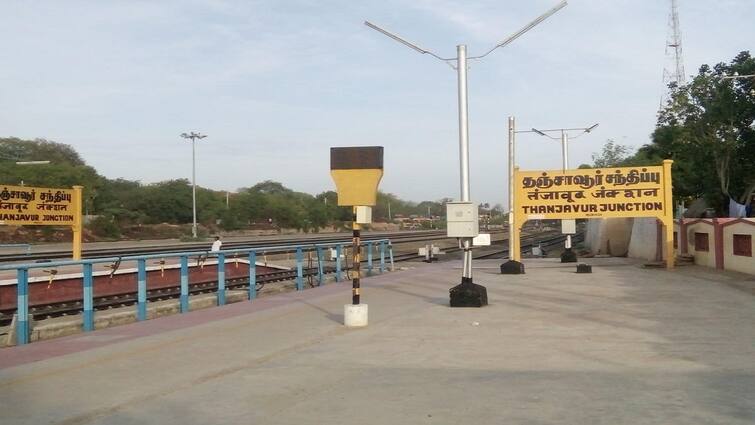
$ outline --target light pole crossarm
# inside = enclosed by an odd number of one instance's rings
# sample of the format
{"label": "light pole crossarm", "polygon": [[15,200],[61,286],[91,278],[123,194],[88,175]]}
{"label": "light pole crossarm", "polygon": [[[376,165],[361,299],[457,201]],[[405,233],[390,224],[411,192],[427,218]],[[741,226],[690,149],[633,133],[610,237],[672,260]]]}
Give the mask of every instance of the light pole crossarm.
{"label": "light pole crossarm", "polygon": [[428,54],[434,57],[439,60],[443,61],[447,63],[453,67],[450,62],[458,60],[455,58],[444,58],[429,50],[422,48],[415,44],[397,35],[374,24],[368,21],[364,21],[365,25],[410,48],[422,54]]}
{"label": "light pole crossarm", "polygon": [[512,42],[557,12],[568,4],[566,0],[564,0],[522,28],[518,31],[502,41],[480,56],[469,57],[468,59],[479,59],[483,58],[499,48],[504,47]]}
{"label": "light pole crossarm", "polygon": [[581,131],[590,132],[600,124],[596,124],[590,127],[570,128],[545,129],[542,130],[533,128],[532,131],[537,133],[542,132],[544,133],[549,132],[573,131]]}
{"label": "light pole crossarm", "polygon": [[538,134],[549,138],[553,140],[561,140],[561,137],[554,137],[547,134],[549,132],[557,132],[562,134],[569,131],[582,131],[582,133],[576,136],[570,137],[570,139],[575,139],[587,133],[589,133],[593,130],[598,127],[599,123],[597,123],[589,127],[571,128],[543,129],[544,130],[533,128],[529,131],[517,131],[522,133],[527,132],[533,132]]}

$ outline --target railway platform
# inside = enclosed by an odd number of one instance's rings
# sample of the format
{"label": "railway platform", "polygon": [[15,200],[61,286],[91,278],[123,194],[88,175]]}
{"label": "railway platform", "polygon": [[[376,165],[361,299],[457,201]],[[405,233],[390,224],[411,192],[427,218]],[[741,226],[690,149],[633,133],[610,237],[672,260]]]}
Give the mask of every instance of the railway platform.
{"label": "railway platform", "polygon": [[432,264],[412,263],[408,269],[362,279],[363,300],[370,305],[369,327],[350,330],[342,326],[343,304],[350,301],[349,281],[289,293],[0,350],[0,424],[462,424],[530,423],[535,424],[753,424],[755,418],[755,281],[752,276],[724,273],[690,265],[671,271],[642,268],[639,263],[623,258],[585,259],[592,266],[593,274],[575,274],[575,264],[561,264],[555,259],[525,260],[527,275],[498,275],[499,260],[475,261],[475,282],[487,286],[490,305],[477,309],[449,309],[448,289],[459,282],[459,261]]}

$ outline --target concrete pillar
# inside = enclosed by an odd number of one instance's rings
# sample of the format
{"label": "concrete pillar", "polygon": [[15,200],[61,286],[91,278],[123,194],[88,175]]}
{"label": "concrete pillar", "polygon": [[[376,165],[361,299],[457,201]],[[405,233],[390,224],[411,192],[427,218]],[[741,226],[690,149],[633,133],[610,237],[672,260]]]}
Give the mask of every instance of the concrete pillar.
{"label": "concrete pillar", "polygon": [[724,270],[724,254],[723,231],[723,223],[717,218],[713,218],[714,238],[714,253],[716,269]]}

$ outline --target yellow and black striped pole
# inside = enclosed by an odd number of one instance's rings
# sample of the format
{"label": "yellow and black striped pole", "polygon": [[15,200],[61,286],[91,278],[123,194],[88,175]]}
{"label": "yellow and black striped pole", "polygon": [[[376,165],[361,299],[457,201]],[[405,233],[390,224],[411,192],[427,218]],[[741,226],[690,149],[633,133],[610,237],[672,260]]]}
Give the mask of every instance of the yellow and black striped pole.
{"label": "yellow and black striped pole", "polygon": [[353,266],[354,274],[352,278],[352,305],[360,305],[360,266],[361,262],[360,241],[360,232],[361,226],[357,222],[357,211],[356,207],[353,207],[353,219],[352,223],[353,235],[353,246],[352,250],[353,256],[352,262]]}

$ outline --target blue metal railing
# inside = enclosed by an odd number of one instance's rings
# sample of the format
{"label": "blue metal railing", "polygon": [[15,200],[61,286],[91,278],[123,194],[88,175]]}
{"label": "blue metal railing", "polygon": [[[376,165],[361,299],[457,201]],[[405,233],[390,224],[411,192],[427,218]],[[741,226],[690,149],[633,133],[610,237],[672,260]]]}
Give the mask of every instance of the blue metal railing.
{"label": "blue metal railing", "polygon": [[[76,261],[59,261],[39,263],[0,265],[0,270],[15,270],[17,277],[17,299],[16,344],[21,345],[29,343],[29,270],[70,266],[81,266],[83,291],[83,322],[82,329],[86,332],[94,330],[94,302],[93,269],[94,264],[135,261],[137,265],[137,292],[136,315],[139,322],[147,319],[147,259],[162,259],[179,258],[180,276],[180,313],[189,313],[189,257],[208,255],[216,256],[218,261],[217,270],[217,305],[224,305],[226,301],[225,260],[227,255],[247,254],[249,262],[249,279],[248,300],[256,299],[256,264],[257,252],[270,254],[295,252],[296,256],[296,287],[299,291],[304,289],[304,252],[315,252],[318,260],[317,279],[317,286],[324,284],[324,249],[335,248],[336,254],[335,281],[342,281],[342,264],[341,257],[345,246],[351,246],[345,241],[325,244],[287,245],[241,249],[222,250],[217,252],[195,251],[87,259]],[[362,242],[368,249],[368,274],[372,269],[372,254],[373,246],[378,244],[380,255],[380,272],[385,272],[385,250],[389,251],[391,265],[393,265],[393,253],[391,241],[387,238]]]}

